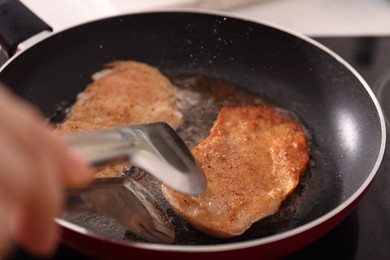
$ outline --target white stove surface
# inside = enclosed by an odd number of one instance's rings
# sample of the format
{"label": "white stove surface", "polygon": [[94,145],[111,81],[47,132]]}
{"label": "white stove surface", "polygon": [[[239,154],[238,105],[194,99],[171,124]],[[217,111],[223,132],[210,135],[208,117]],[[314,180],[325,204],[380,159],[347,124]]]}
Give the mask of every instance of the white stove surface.
{"label": "white stove surface", "polygon": [[156,10],[170,8],[181,8],[214,9],[262,21],[270,22],[310,36],[344,35],[390,35],[390,0],[65,0],[20,0],[31,9],[56,31],[88,21],[109,16],[149,10]]}

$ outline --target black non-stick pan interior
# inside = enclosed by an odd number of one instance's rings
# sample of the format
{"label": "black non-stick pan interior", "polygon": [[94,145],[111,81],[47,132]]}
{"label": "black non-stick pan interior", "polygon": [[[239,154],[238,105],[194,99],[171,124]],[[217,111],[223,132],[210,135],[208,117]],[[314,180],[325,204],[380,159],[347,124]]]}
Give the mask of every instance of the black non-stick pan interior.
{"label": "black non-stick pan interior", "polygon": [[376,102],[358,75],[353,73],[346,64],[314,42],[263,24],[213,14],[184,12],[156,12],[115,17],[89,23],[55,34],[27,50],[7,64],[0,73],[0,78],[18,94],[35,104],[48,116],[55,112],[56,105],[73,97],[91,81],[90,76],[108,62],[115,60],[137,60],[157,67],[170,78],[175,79],[182,77],[200,76],[221,81],[238,88],[248,91],[253,95],[266,98],[281,107],[295,113],[312,135],[310,146],[311,163],[308,175],[296,192],[306,194],[297,198],[302,208],[299,213],[293,213],[290,229],[310,222],[334,209],[348,200],[365,182],[376,166],[382,145],[382,125]]}

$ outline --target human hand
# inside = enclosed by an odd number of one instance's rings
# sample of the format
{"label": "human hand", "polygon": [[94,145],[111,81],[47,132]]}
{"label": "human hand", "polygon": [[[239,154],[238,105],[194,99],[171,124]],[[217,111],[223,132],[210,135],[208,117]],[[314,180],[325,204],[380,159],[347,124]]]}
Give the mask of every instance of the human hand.
{"label": "human hand", "polygon": [[54,222],[54,218],[58,216],[62,211],[65,188],[86,185],[92,178],[93,172],[84,161],[68,151],[60,139],[53,134],[50,128],[35,108],[15,96],[0,85],[0,232],[0,256],[9,252],[12,240],[20,245],[33,254],[41,256],[46,256],[53,252],[60,237],[58,225]]}

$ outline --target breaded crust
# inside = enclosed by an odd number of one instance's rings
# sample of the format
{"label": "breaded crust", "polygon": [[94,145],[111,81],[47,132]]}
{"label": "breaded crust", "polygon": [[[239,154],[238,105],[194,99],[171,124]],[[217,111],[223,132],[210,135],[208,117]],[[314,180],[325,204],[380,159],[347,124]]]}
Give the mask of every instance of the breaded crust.
{"label": "breaded crust", "polygon": [[209,135],[205,140],[192,150],[194,157],[207,176],[208,187],[205,193],[199,196],[192,196],[180,193],[166,186],[162,188],[164,196],[176,214],[181,217],[197,229],[212,236],[224,238],[240,235],[245,231],[255,222],[276,212],[281,204],[297,185],[300,177],[305,171],[309,158],[305,136],[299,125],[292,120],[283,116],[270,107],[260,106],[250,106],[246,107],[223,107]]}
{"label": "breaded crust", "polygon": [[[169,79],[162,74],[155,68],[143,63],[132,61],[116,61],[105,65],[104,69],[94,75],[94,81],[88,85],[86,89],[78,95],[76,102],[71,108],[64,122],[58,125],[54,131],[59,134],[94,130],[147,123],[165,121],[175,129],[182,121],[182,115],[176,104],[174,88]],[[124,163],[115,163],[98,170],[96,176],[101,177],[112,177],[121,174]]]}
{"label": "breaded crust", "polygon": [[77,100],[71,109],[65,121],[58,127],[57,131],[73,131],[78,127],[87,130],[101,128],[106,128],[163,121],[175,128],[179,125],[182,119],[182,115],[178,109],[175,102],[174,88],[168,78],[161,74],[157,69],[145,64],[133,61],[116,61],[105,65],[104,69],[96,78],[83,92],[78,95]]}

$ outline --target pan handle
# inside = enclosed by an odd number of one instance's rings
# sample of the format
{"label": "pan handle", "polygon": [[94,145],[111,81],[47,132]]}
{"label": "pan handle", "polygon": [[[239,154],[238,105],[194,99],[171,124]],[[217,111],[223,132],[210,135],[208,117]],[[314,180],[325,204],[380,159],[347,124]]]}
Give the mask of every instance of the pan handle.
{"label": "pan handle", "polygon": [[52,28],[48,25],[31,11],[24,5],[20,1],[14,0],[0,0],[0,42],[1,50],[3,57],[4,61],[14,55],[18,49],[18,45],[24,41],[35,35],[44,31],[52,31]]}

